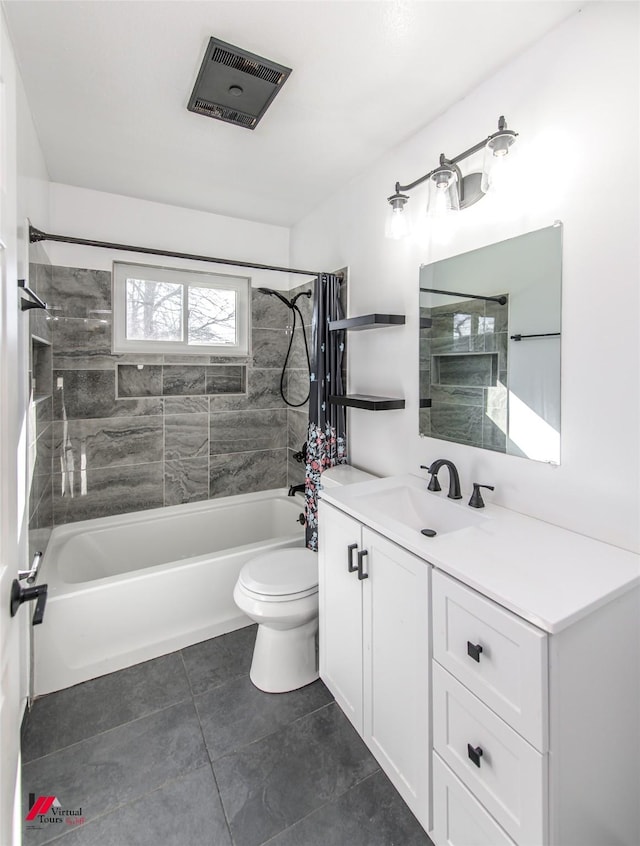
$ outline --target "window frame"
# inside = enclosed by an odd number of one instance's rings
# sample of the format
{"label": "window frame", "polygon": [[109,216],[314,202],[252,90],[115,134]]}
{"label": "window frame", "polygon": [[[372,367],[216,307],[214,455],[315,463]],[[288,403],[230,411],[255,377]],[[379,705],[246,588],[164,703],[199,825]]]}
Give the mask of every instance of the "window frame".
{"label": "window frame", "polygon": [[[199,271],[138,263],[114,261],[112,273],[112,354],[129,354],[133,353],[148,354],[214,355],[234,357],[248,356],[250,352],[250,301],[251,278],[204,271]],[[183,341],[141,339],[126,338],[126,281],[134,275],[138,280],[182,285],[185,290],[183,296]],[[188,313],[188,296],[190,287],[230,290],[236,292],[236,344],[188,344],[188,326],[185,321]]]}

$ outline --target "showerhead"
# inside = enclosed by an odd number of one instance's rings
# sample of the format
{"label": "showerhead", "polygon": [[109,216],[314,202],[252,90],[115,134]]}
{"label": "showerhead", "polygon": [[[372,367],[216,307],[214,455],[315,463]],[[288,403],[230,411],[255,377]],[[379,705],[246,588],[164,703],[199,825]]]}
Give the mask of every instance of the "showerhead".
{"label": "showerhead", "polygon": [[273,289],[265,288],[260,288],[256,289],[260,292],[264,294],[276,296],[277,298],[289,308],[293,308],[291,302],[284,297],[281,293]]}

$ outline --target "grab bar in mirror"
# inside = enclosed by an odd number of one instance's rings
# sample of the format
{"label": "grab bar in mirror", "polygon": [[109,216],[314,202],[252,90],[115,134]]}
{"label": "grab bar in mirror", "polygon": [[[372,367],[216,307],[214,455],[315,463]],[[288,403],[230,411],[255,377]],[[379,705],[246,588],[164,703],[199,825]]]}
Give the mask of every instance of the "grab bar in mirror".
{"label": "grab bar in mirror", "polygon": [[555,332],[551,333],[527,334],[525,335],[519,333],[510,336],[510,339],[514,341],[521,341],[526,339],[535,338],[547,337],[560,336],[561,332]]}

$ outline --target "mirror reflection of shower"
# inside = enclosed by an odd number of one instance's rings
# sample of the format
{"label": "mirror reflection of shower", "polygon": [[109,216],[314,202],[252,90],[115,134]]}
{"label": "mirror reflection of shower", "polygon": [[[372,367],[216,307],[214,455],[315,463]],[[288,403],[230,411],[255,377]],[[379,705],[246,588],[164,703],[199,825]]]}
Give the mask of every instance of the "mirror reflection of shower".
{"label": "mirror reflection of shower", "polygon": [[[310,358],[308,344],[303,316],[297,304],[297,300],[301,297],[311,298],[311,291],[304,291],[299,293],[291,299],[287,299],[281,292],[268,288],[261,287],[256,290],[263,294],[277,297],[285,306],[291,310],[293,317],[293,323],[287,352],[283,363],[280,380],[280,393],[283,400],[287,406],[295,408],[303,406],[308,401],[310,394]],[[295,403],[290,401],[285,395],[284,384],[286,372],[296,332],[298,316],[299,317],[303,338],[309,378],[309,389],[304,399],[300,402]]]}

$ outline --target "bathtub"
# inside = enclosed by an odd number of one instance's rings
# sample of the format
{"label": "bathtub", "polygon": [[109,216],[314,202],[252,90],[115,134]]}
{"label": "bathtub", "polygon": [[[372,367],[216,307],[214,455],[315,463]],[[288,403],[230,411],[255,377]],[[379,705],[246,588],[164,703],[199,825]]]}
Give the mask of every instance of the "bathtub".
{"label": "bathtub", "polygon": [[289,497],[279,489],[72,523],[54,528],[43,560],[38,581],[49,585],[43,624],[34,628],[34,695],[42,695],[150,659],[250,624],[250,620],[236,608],[232,594],[240,569],[252,556],[280,548],[304,545],[304,531],[297,519],[305,506],[301,496]]}

